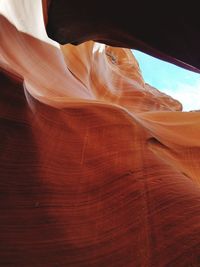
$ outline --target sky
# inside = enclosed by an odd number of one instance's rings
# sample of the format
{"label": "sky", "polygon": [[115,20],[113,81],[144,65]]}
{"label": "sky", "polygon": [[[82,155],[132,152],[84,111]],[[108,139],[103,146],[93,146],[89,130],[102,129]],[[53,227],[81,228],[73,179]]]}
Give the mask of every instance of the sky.
{"label": "sky", "polygon": [[200,110],[200,74],[195,73],[176,66],[153,57],[138,51],[134,50],[133,49],[133,53],[139,63],[142,74],[145,82],[155,87],[161,91],[169,95],[178,100],[182,103],[184,111],[195,110]]}

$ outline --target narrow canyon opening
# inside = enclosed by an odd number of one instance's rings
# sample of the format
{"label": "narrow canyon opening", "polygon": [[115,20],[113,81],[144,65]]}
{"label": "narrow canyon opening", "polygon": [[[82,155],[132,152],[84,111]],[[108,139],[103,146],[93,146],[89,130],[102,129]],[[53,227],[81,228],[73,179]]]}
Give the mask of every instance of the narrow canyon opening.
{"label": "narrow canyon opening", "polygon": [[146,83],[147,83],[177,100],[182,103],[183,107],[183,111],[200,111],[200,101],[199,103],[200,95],[200,74],[195,73],[191,71],[187,70],[170,63],[161,60],[141,52],[136,50],[132,50],[132,51],[138,62],[143,76]]}

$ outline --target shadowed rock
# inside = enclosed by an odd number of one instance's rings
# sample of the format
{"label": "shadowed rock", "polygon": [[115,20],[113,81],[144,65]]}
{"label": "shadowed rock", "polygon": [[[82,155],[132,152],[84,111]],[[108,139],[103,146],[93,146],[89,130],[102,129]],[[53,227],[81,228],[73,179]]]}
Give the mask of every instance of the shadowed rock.
{"label": "shadowed rock", "polygon": [[75,46],[68,44],[62,46],[48,38],[43,21],[41,0],[6,0],[1,2],[0,31],[0,210],[0,267],[8,267],[75,267],[162,267],[167,266],[174,267],[199,266],[200,260],[200,118],[199,112],[182,112],[182,105],[176,100],[145,83],[136,60],[129,49],[114,47],[91,41]]}
{"label": "shadowed rock", "polygon": [[51,0],[49,3],[47,31],[48,35],[59,43],[64,44],[69,43],[78,44],[85,41],[93,40],[105,43],[110,45],[137,49],[162,59],[194,71],[199,72],[200,66],[200,55],[199,51],[200,43],[200,28],[198,11],[198,7],[193,3],[191,5],[186,2],[182,2],[180,7],[173,4],[153,1],[149,2],[141,1],[132,1],[126,0],[122,2],[113,0],[96,2],[88,0],[77,2],[73,0],[66,1],[64,0]]}

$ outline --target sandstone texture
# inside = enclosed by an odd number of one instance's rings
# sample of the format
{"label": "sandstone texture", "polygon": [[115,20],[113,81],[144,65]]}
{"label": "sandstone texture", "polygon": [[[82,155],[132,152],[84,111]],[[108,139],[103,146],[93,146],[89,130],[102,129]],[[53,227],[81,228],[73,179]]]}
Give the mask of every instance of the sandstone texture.
{"label": "sandstone texture", "polygon": [[40,0],[0,0],[0,171],[0,266],[5,267],[163,267],[200,267],[200,112],[182,112],[182,105],[176,100],[145,83],[138,64],[130,49],[116,47],[90,40],[75,46],[69,43],[61,45],[48,37],[46,30],[48,19],[48,3]]}

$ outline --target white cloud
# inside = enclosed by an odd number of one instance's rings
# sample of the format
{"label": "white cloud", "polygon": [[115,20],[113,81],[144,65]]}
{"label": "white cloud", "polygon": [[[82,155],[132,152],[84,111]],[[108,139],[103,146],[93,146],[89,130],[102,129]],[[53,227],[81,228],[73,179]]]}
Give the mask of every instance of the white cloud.
{"label": "white cloud", "polygon": [[178,83],[175,89],[162,89],[163,92],[171,96],[181,102],[183,106],[183,110],[185,111],[196,110],[200,110],[200,80],[199,80],[193,85],[191,85],[182,83]]}

